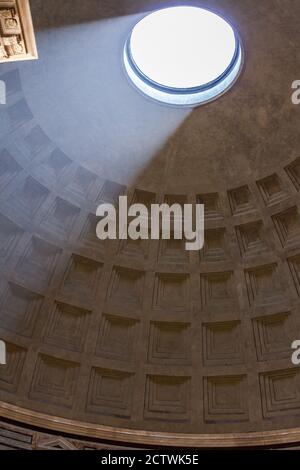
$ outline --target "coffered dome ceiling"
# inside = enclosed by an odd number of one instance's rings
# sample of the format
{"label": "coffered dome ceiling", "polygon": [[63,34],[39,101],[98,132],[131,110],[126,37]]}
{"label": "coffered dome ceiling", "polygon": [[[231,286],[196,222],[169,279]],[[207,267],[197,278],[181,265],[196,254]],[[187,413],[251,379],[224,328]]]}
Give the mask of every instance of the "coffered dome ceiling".
{"label": "coffered dome ceiling", "polygon": [[[246,58],[242,76],[230,92],[209,105],[190,110],[164,107],[140,95],[127,80],[121,61],[123,45],[132,27],[145,12],[166,5],[163,1],[31,1],[40,59],[34,62],[0,65],[0,78],[7,83],[8,105],[0,111],[0,157],[0,337],[8,343],[8,365],[0,368],[1,415],[36,425],[90,436],[144,443],[202,445],[248,444],[251,431],[257,443],[299,440],[300,412],[300,370],[291,363],[291,342],[299,337],[300,253],[299,191],[300,187],[300,108],[291,103],[291,83],[299,77],[300,50],[299,3],[292,0],[270,1],[234,0],[190,2],[214,10],[234,24],[242,39]],[[204,202],[206,207],[205,249],[199,253],[184,251],[184,241],[100,242],[95,234],[97,204],[116,201],[119,194],[128,194],[132,200],[149,204],[153,202]],[[293,433],[280,431],[294,427]]]}

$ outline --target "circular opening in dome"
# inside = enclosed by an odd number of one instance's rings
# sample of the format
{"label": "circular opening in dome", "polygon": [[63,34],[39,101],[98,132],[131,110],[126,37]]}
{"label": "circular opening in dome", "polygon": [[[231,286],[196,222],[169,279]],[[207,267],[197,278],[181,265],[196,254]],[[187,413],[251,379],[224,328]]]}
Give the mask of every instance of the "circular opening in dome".
{"label": "circular opening in dome", "polygon": [[146,16],[134,26],[126,43],[124,51],[124,61],[127,74],[138,89],[150,97],[167,104],[186,106],[195,106],[209,101],[219,96],[229,89],[238,77],[242,64],[242,50],[240,40],[230,24],[219,16],[207,10],[196,7],[182,6],[159,10]]}

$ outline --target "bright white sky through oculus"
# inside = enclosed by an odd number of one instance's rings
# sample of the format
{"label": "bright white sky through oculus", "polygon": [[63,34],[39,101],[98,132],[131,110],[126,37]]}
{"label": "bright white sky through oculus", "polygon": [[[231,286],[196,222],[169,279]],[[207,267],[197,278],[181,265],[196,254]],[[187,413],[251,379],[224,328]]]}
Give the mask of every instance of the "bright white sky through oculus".
{"label": "bright white sky through oculus", "polygon": [[175,7],[157,11],[143,18],[133,29],[130,44],[132,58],[139,69],[147,78],[165,87],[178,88],[185,88],[200,87],[219,78],[231,64],[235,54],[237,44],[233,29],[224,19],[209,11],[194,7]]}

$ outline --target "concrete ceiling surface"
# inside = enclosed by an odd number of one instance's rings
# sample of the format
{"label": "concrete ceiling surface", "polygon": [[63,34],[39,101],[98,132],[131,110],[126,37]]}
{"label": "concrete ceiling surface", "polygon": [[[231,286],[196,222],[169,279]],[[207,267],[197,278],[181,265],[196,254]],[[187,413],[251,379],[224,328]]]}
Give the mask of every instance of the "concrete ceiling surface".
{"label": "concrete ceiling surface", "polygon": [[[292,83],[299,78],[300,48],[300,3],[293,0],[217,0],[188,3],[206,7],[226,17],[238,29],[244,48],[245,64],[238,82],[227,94],[210,104],[194,109],[167,108],[140,95],[127,79],[122,62],[122,49],[132,27],[146,12],[171,4],[160,1],[31,1],[40,60],[0,66],[0,78],[7,82],[8,104],[0,113],[0,337],[8,342],[9,365],[0,371],[0,400],[48,415],[95,424],[135,430],[212,434],[270,431],[300,426],[300,371],[291,362],[291,344],[299,332],[300,256],[300,227],[299,204],[300,174],[300,107],[291,103]],[[137,202],[204,202],[206,206],[206,243],[202,253],[187,253],[179,241],[121,242],[102,243],[95,237],[95,210],[100,201],[113,202],[124,192]]]}

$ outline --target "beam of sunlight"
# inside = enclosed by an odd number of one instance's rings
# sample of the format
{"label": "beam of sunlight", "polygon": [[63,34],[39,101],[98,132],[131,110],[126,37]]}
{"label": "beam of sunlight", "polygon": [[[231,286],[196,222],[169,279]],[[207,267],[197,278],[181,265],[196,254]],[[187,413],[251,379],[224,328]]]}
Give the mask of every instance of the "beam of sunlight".
{"label": "beam of sunlight", "polygon": [[137,92],[127,78],[122,59],[124,44],[132,28],[145,14],[134,15],[38,32],[37,37],[40,61],[19,65],[25,96],[35,118],[53,142],[72,158],[110,179],[129,185],[148,165],[154,157],[192,111],[188,109],[174,109],[158,105]]}

